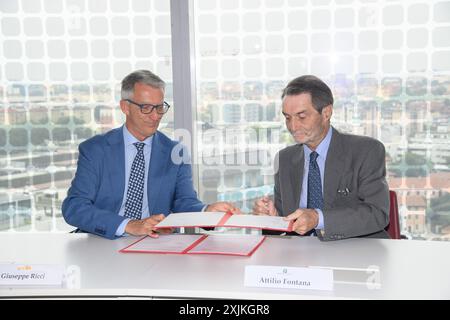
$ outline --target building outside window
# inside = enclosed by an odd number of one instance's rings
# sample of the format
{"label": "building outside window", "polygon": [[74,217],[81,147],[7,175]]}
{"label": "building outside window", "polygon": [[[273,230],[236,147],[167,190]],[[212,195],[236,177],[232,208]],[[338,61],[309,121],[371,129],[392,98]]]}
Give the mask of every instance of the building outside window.
{"label": "building outside window", "polygon": [[[386,147],[387,177],[390,188],[397,192],[402,220],[402,233],[412,238],[448,240],[450,236],[450,121],[450,1],[409,1],[307,0],[291,1],[285,0],[223,1],[195,0],[196,75],[198,96],[197,114],[203,125],[198,144],[200,195],[209,201],[236,200],[245,212],[250,212],[254,199],[273,192],[272,161],[277,151],[293,143],[281,117],[281,91],[288,81],[303,74],[314,74],[325,80],[334,92],[335,101],[332,125],[341,131],[374,137],[382,141]],[[410,196],[409,192],[418,192],[420,199]],[[211,136],[216,137],[215,144],[210,144]],[[236,179],[237,171],[241,173],[241,179]],[[233,144],[237,137],[239,149]],[[212,186],[210,180],[218,180]],[[411,207],[409,203],[421,203]],[[245,158],[244,154],[255,155]]]}
{"label": "building outside window", "polygon": [[[166,101],[171,102],[172,73],[171,54],[170,8],[169,1],[131,0],[86,1],[82,0],[9,0],[0,2],[0,50],[1,54],[0,65],[0,231],[65,231],[74,229],[64,222],[61,216],[61,205],[76,169],[79,143],[96,134],[104,132],[121,125],[124,119],[119,107],[120,83],[124,76],[136,69],[150,69],[162,77],[168,84]],[[173,131],[173,110],[164,116],[160,129],[171,136]]]}
{"label": "building outside window", "polygon": [[[387,176],[390,189],[397,191],[401,218],[402,233],[414,239],[448,240],[450,236],[450,10],[449,0],[380,1],[346,0],[192,0],[194,7],[195,66],[196,90],[196,142],[195,157],[199,196],[204,202],[233,201],[245,212],[250,212],[255,198],[273,193],[273,160],[277,151],[293,143],[281,114],[281,91],[289,80],[304,74],[314,74],[325,80],[334,91],[335,101],[332,123],[340,131],[371,136],[382,141],[386,148]],[[167,82],[166,101],[173,102],[170,0],[7,0],[0,2],[0,229],[13,232],[62,231],[72,230],[61,218],[61,205],[75,171],[79,142],[118,126],[125,120],[118,106],[121,79],[134,69],[151,69]],[[164,117],[160,129],[172,136],[174,105]]]}

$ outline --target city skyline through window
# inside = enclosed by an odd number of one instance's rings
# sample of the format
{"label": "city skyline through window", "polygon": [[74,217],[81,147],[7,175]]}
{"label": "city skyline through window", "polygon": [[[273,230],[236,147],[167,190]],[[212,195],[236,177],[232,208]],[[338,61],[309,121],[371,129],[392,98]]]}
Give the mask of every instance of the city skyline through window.
{"label": "city skyline through window", "polygon": [[[194,0],[194,21],[197,103],[193,111],[197,113],[195,149],[199,198],[205,202],[233,201],[245,212],[250,212],[254,199],[273,192],[273,162],[276,152],[293,142],[285,126],[281,111],[280,93],[289,80],[303,74],[313,74],[325,80],[334,93],[335,101],[332,125],[340,131],[370,136],[382,141],[386,148],[387,176],[389,187],[397,192],[403,234],[415,239],[449,240],[450,232],[450,13],[450,1],[438,0],[387,1],[335,0]],[[0,3],[0,232],[66,232],[73,229],[61,218],[61,205],[76,169],[79,142],[121,125],[124,119],[118,106],[120,98],[120,82],[125,75],[136,69],[150,69],[167,82],[165,101],[172,105],[173,91],[170,0],[7,0]],[[175,104],[164,117],[159,129],[172,137],[174,129]]]}
{"label": "city skyline through window", "polygon": [[[429,239],[448,240],[450,233],[450,149],[449,145],[450,71],[450,1],[356,1],[351,0],[291,1],[274,0],[260,1],[219,1],[195,0],[197,86],[198,96],[197,114],[199,133],[198,153],[200,166],[199,193],[207,201],[225,200],[236,201],[245,211],[250,212],[255,198],[273,193],[273,159],[277,151],[294,142],[285,127],[281,111],[281,91],[288,81],[303,74],[313,74],[323,79],[332,89],[335,100],[332,124],[339,131],[374,137],[383,142],[386,148],[387,176],[389,187],[397,192],[403,234],[416,239]],[[256,155],[257,162],[248,163],[249,154]],[[225,161],[231,154],[235,155],[235,163]],[[236,139],[241,142],[238,149],[235,144]]]}
{"label": "city skyline through window", "polygon": [[[79,143],[97,134],[105,132],[122,124],[124,117],[119,107],[121,80],[132,71],[138,69],[149,69],[158,74],[166,83],[166,100],[172,104],[172,83],[170,9],[169,2],[141,0],[125,1],[119,0],[97,1],[71,0],[9,0],[0,2],[1,44],[0,75],[0,231],[35,232],[43,231],[64,232],[75,228],[66,224],[61,215],[61,206],[76,170]],[[173,111],[169,110],[161,122],[160,130],[171,135],[173,131]]]}

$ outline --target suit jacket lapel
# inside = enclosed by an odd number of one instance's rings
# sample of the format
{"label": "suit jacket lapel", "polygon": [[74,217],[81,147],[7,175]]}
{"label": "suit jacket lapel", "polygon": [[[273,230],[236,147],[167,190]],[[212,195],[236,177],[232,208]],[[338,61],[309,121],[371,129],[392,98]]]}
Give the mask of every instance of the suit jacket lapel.
{"label": "suit jacket lapel", "polygon": [[303,145],[297,145],[298,149],[293,153],[291,160],[291,164],[293,169],[290,173],[292,191],[293,199],[292,198],[293,203],[289,204],[289,208],[290,212],[295,211],[299,206],[303,178],[304,166],[304,156]]}
{"label": "suit jacket lapel", "polygon": [[107,137],[107,144],[105,152],[105,165],[108,171],[111,182],[111,188],[114,199],[118,199],[114,205],[116,213],[119,211],[121,205],[124,192],[125,185],[125,156],[123,134],[122,127],[121,127],[110,132]]}
{"label": "suit jacket lapel", "polygon": [[163,174],[166,170],[165,169],[167,164],[169,160],[170,153],[170,149],[167,145],[163,144],[161,140],[158,132],[156,132],[152,141],[151,158],[149,167],[149,171],[147,183],[147,193],[148,199],[149,213],[152,214],[155,207],[163,178]]}
{"label": "suit jacket lapel", "polygon": [[336,197],[339,184],[341,177],[344,172],[346,154],[345,151],[345,146],[342,140],[342,137],[338,131],[332,128],[333,132],[327,156],[325,168],[324,181],[324,208],[329,207]]}

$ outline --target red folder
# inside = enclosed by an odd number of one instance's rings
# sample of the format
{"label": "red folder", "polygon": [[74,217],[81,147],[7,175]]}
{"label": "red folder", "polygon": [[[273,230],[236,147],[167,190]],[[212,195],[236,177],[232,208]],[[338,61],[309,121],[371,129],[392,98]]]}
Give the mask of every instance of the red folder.
{"label": "red folder", "polygon": [[197,235],[175,234],[170,234],[166,235],[161,235],[157,238],[153,238],[146,236],[136,241],[119,251],[123,253],[153,253],[176,254],[213,254],[222,255],[245,256],[250,256],[256,251],[266,238],[265,236],[243,235]]}
{"label": "red folder", "polygon": [[230,212],[185,212],[183,213],[173,213],[167,216],[165,219],[155,226],[157,228],[169,228],[192,227],[226,227],[243,228],[260,229],[281,231],[288,232],[292,232],[293,221],[288,222],[283,220],[283,218],[278,216],[274,216],[240,215],[236,215]]}

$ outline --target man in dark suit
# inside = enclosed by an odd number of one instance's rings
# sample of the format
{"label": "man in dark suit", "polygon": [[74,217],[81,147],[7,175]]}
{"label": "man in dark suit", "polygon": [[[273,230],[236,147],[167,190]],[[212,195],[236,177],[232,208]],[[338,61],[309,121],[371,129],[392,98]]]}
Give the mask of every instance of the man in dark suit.
{"label": "man in dark suit", "polygon": [[125,125],[101,135],[95,136],[80,144],[79,151],[78,167],[67,196],[62,205],[62,212],[66,222],[82,230],[112,239],[124,234],[157,236],[153,227],[172,212],[214,211],[231,211],[239,214],[239,209],[226,202],[213,203],[207,206],[198,199],[192,181],[191,165],[185,161],[186,155],[179,145],[157,130],[162,117],[170,107],[164,100],[165,82],[148,70],[139,70],[128,75],[122,82],[120,107],[126,118]]}
{"label": "man in dark suit", "polygon": [[372,138],[340,133],[329,124],[333,109],[333,96],[329,87],[315,76],[307,75],[292,80],[282,92],[282,110],[288,129],[297,143],[282,150],[277,154],[274,194],[274,201],[267,197],[256,200],[253,210],[255,214],[285,216],[287,220],[294,220],[293,230],[296,235],[317,235],[320,240],[335,240],[356,237],[390,238],[384,228],[389,224],[389,191],[385,176],[385,150],[382,143]]}

